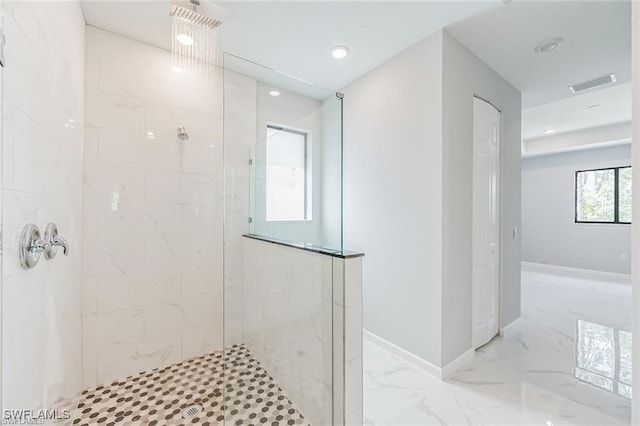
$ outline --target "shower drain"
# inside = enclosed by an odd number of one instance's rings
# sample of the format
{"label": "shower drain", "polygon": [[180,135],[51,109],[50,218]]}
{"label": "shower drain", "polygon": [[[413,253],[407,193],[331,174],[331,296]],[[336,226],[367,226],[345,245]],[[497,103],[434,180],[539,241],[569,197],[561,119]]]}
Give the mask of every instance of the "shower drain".
{"label": "shower drain", "polygon": [[183,419],[188,419],[193,417],[202,411],[202,406],[200,405],[193,405],[188,407],[183,411],[182,415]]}

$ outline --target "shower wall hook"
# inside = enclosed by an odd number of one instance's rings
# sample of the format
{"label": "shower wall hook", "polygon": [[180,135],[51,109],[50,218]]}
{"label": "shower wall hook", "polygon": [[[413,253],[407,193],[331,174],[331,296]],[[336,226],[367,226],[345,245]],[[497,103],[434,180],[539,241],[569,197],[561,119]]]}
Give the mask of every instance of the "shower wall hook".
{"label": "shower wall hook", "polygon": [[44,239],[41,238],[40,230],[35,224],[29,223],[23,229],[21,235],[19,252],[20,264],[23,269],[31,269],[35,267],[40,259],[41,255],[50,248],[50,243]]}

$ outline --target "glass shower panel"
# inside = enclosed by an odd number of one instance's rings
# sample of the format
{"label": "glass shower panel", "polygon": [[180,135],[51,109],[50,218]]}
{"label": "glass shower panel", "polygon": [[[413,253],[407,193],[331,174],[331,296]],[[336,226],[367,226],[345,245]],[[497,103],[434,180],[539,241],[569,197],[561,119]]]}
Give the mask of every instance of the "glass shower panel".
{"label": "glass shower panel", "polygon": [[[253,414],[256,422],[333,424],[334,409],[333,254],[342,252],[342,99],[334,93],[226,53],[224,63],[225,225],[225,354],[227,359],[225,376],[226,424],[232,424]],[[245,402],[245,397],[257,403]]]}
{"label": "glass shower panel", "polygon": [[[295,108],[295,114],[286,115],[282,110],[287,108],[287,100],[281,98],[282,94],[272,99],[260,100],[260,90],[257,94],[259,105],[258,118],[263,124],[258,124],[256,138],[258,142],[250,148],[251,173],[249,186],[250,196],[250,233],[256,236],[292,243],[297,243],[338,251],[342,250],[341,231],[341,129],[337,119],[340,115],[341,100],[333,94],[321,101],[304,99],[309,110],[305,111],[300,107]],[[293,97],[289,102],[300,102],[299,96]],[[296,121],[288,121],[284,118],[292,118]]]}

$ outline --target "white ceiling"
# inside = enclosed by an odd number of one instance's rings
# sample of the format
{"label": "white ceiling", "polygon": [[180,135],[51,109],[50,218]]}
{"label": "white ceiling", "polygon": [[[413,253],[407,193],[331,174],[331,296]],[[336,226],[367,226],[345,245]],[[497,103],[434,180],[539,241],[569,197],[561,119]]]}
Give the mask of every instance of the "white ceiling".
{"label": "white ceiling", "polygon": [[[591,1],[535,1],[515,0],[503,7],[494,9],[449,27],[449,32],[513,85],[522,92],[524,109],[572,96],[567,86],[614,72],[619,83],[629,82],[631,77],[631,2],[627,0]],[[533,48],[542,41],[560,36],[565,41],[557,48],[547,53],[536,53]]]}
{"label": "white ceiling", "polygon": [[[581,129],[603,126],[609,124],[630,121],[632,116],[631,105],[631,82],[593,91],[526,109],[522,111],[523,131],[522,137],[526,140],[544,136],[546,130],[554,130],[553,135],[570,132]],[[595,105],[600,107],[588,108]]]}
{"label": "white ceiling", "polygon": [[[383,2],[378,1],[356,2],[298,1],[282,2],[264,1],[250,2],[246,1],[214,2],[203,0],[200,12],[223,21],[220,31],[220,49],[333,90],[338,90],[418,41],[441,28],[486,10],[505,7],[500,0]],[[171,22],[168,15],[170,6],[176,2],[169,0],[134,0],[130,1],[80,0],[88,24],[163,48],[171,48]],[[330,56],[330,47],[343,43],[351,48],[352,54],[340,62]]]}
{"label": "white ceiling", "polygon": [[[631,67],[630,0],[589,1],[538,1],[516,0],[503,4],[502,0],[382,2],[378,1],[333,2],[325,1],[236,1],[216,2],[203,0],[199,12],[223,21],[220,31],[220,51],[231,53],[334,91],[339,90],[416,42],[443,27],[523,93],[523,139],[543,137],[546,129],[556,129],[556,134],[629,120]],[[171,45],[171,23],[168,13],[171,5],[184,0],[81,0],[87,23],[153,45],[169,49]],[[618,81],[613,85],[574,96],[568,89],[568,85],[615,72]],[[545,54],[535,53],[533,49],[540,41],[560,36],[565,40],[557,49]],[[342,62],[331,58],[330,47],[340,44],[348,45],[353,52]],[[600,108],[588,110],[586,106],[600,104]]]}

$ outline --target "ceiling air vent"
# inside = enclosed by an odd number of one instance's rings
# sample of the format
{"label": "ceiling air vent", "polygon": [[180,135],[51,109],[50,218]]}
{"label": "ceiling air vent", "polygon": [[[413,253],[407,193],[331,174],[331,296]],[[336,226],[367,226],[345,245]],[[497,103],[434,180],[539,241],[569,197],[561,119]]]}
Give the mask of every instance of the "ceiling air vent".
{"label": "ceiling air vent", "polygon": [[616,82],[615,74],[610,74],[605,76],[600,77],[587,81],[569,86],[570,90],[574,93],[578,93],[590,89]]}

